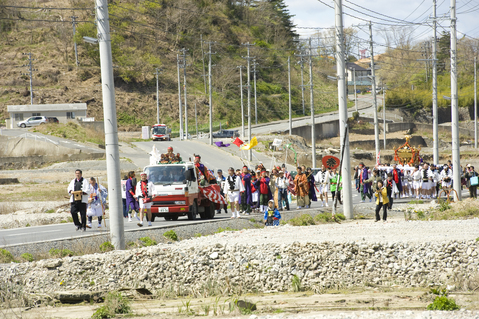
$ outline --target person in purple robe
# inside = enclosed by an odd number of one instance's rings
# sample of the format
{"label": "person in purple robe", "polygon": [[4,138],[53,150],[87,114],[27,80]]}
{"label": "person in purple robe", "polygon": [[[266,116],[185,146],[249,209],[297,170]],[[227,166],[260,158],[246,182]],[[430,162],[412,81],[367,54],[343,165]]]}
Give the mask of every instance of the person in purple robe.
{"label": "person in purple robe", "polygon": [[240,177],[241,177],[241,181],[243,185],[242,190],[240,193],[240,200],[239,198],[240,209],[243,214],[245,214],[249,215],[251,211],[252,200],[251,179],[251,174],[250,174],[247,166],[243,166],[243,172]]}
{"label": "person in purple robe", "polygon": [[372,200],[372,196],[370,192],[371,183],[365,182],[368,180],[369,176],[368,172],[368,168],[361,162],[359,165],[360,187],[361,191],[361,202],[365,202],[365,197],[367,196],[370,200],[371,201]]}
{"label": "person in purple robe", "polygon": [[135,194],[136,189],[136,185],[133,182],[133,178],[135,178],[135,172],[131,170],[128,174],[128,179],[126,183],[126,209],[128,212],[129,222],[133,221],[132,220],[132,216],[131,215],[133,211],[134,215],[134,218],[136,218],[139,220],[137,213],[139,211],[139,207],[138,200]]}
{"label": "person in purple robe", "polygon": [[317,201],[317,197],[315,187],[315,179],[313,174],[312,173],[312,169],[308,167],[306,173],[306,174],[308,177],[308,181],[310,186],[309,189],[309,207],[311,207],[311,201]]}

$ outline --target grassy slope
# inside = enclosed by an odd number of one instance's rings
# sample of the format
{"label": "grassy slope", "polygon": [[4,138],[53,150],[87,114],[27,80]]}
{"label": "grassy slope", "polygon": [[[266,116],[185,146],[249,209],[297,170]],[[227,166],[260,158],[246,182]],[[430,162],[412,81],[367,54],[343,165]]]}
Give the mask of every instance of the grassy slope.
{"label": "grassy slope", "polygon": [[[160,76],[160,119],[174,127],[178,126],[178,105],[176,55],[181,47],[189,48],[187,60],[188,102],[189,127],[192,133],[194,126],[194,105],[197,104],[199,125],[207,125],[209,109],[204,91],[199,36],[204,33],[204,39],[218,41],[212,49],[218,54],[212,57],[214,66],[212,70],[214,120],[216,128],[221,120],[223,127],[241,124],[239,89],[239,73],[235,66],[247,64],[242,57],[247,51],[239,45],[246,42],[259,44],[251,49],[251,55],[256,57],[258,62],[258,116],[260,122],[287,118],[288,111],[287,76],[286,60],[293,47],[291,35],[284,31],[274,10],[266,6],[248,9],[244,12],[226,5],[224,1],[203,1],[201,5],[195,0],[163,1],[165,5],[152,5],[151,1],[128,0],[120,3],[110,3],[116,95],[116,102],[119,124],[125,129],[156,123],[156,86],[153,68],[160,67],[164,70]],[[22,52],[32,52],[37,70],[34,77],[35,103],[61,103],[88,102],[89,115],[102,120],[102,102],[98,56],[94,46],[78,41],[80,67],[75,67],[70,23],[25,22],[21,21],[0,28],[0,54],[3,58],[0,70],[0,103],[2,120],[7,116],[6,105],[29,104],[27,77],[19,75],[26,68],[17,68],[26,62]],[[333,83],[325,81],[325,75],[334,73],[333,64],[317,60],[314,64],[316,113],[337,109],[337,94]],[[58,20],[69,21],[70,11],[20,10],[3,13],[15,18]],[[25,0],[0,0],[4,4],[49,6],[54,7],[92,7],[89,0],[72,0],[68,2],[56,0],[33,4]],[[302,115],[299,67],[295,65],[296,58],[292,57],[292,76],[293,110],[296,116]],[[84,35],[95,36],[96,30],[91,24],[81,23],[77,26],[77,39]],[[79,21],[92,21],[91,11],[75,11]],[[191,13],[176,8],[191,8]],[[310,92],[306,91],[306,106]],[[305,73],[306,83],[309,76]]]}

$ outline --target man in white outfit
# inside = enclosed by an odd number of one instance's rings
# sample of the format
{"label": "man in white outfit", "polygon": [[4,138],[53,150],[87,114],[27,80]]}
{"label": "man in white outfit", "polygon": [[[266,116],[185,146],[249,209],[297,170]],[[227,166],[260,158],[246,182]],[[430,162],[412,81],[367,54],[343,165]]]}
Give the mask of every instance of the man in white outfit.
{"label": "man in white outfit", "polygon": [[442,183],[442,189],[449,188],[452,186],[453,171],[447,164],[443,166],[443,169],[440,174],[440,179]]}
{"label": "man in white outfit", "polygon": [[[70,196],[71,209],[71,213],[74,224],[78,230],[86,231],[86,220],[87,222],[86,213],[87,205],[90,192],[90,185],[88,181],[82,177],[82,171],[78,169],[75,172],[76,178],[71,181],[67,189]],[[74,196],[74,192],[81,192],[81,196]],[[80,221],[78,218],[78,213],[80,213]]]}
{"label": "man in white outfit", "polygon": [[328,206],[328,195],[330,176],[329,170],[323,165],[320,171],[316,174],[315,179],[317,181],[320,183],[319,188],[320,199],[322,202],[322,207],[324,206]]}
{"label": "man in white outfit", "polygon": [[227,193],[228,200],[230,203],[232,214],[232,218],[240,218],[239,206],[240,190],[242,187],[241,177],[235,174],[234,168],[230,167],[228,170],[228,177],[226,178],[225,189]]}
{"label": "man in white outfit", "polygon": [[430,190],[432,185],[432,173],[430,169],[429,168],[428,164],[424,164],[421,173],[422,177],[422,181],[421,188],[422,198],[427,199],[431,198],[430,194]]}
{"label": "man in white outfit", "polygon": [[417,165],[415,168],[414,166],[414,171],[412,172],[413,188],[416,195],[416,199],[419,199],[420,197],[420,190],[421,186],[422,174]]}
{"label": "man in white outfit", "polygon": [[140,173],[141,179],[137,184],[136,189],[136,195],[139,200],[140,214],[140,220],[137,225],[142,228],[143,222],[144,212],[146,211],[148,226],[152,226],[151,221],[152,213],[151,215],[152,198],[154,191],[154,184],[150,181],[148,181],[146,172]]}

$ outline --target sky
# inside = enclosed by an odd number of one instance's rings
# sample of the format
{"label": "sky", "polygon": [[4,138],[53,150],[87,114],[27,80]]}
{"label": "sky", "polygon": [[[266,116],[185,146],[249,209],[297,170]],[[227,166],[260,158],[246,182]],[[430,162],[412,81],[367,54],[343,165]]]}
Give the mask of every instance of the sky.
{"label": "sky", "polygon": [[[347,27],[360,24],[358,36],[363,39],[369,39],[367,21],[371,20],[373,24],[373,33],[374,41],[385,43],[380,31],[381,28],[389,28],[390,26],[379,24],[405,24],[401,20],[406,21],[415,41],[424,41],[432,38],[432,27],[425,24],[433,25],[429,19],[432,15],[433,0],[343,0],[343,27]],[[334,26],[334,9],[326,5],[334,6],[334,0],[284,0],[293,16],[293,23],[300,28],[295,29],[301,37],[308,37],[318,32],[318,30],[310,29],[304,29],[304,27],[314,27],[329,28]],[[479,37],[479,0],[456,0],[458,38],[465,35],[475,38]],[[438,36],[445,31],[449,31],[450,23],[449,16],[450,0],[437,0],[437,16],[441,17],[438,21]],[[410,24],[412,23],[423,23],[423,25]],[[366,43],[364,49],[368,48]]]}

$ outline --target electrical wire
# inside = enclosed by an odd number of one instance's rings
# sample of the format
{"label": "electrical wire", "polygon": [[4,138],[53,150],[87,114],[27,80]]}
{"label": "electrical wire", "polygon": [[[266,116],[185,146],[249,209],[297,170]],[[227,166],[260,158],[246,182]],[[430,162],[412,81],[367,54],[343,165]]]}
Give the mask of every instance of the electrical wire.
{"label": "electrical wire", "polygon": [[[72,21],[53,20],[37,19],[31,19],[17,18],[19,19],[10,18],[0,17],[0,20],[20,21],[29,22],[44,22],[63,23],[72,23]],[[88,21],[83,21],[77,20],[74,22],[79,23],[92,23],[94,22]]]}
{"label": "electrical wire", "polygon": [[0,5],[0,8],[15,8],[22,9],[41,10],[84,10],[86,11],[91,10],[95,10],[92,8],[83,8],[73,7],[67,8],[49,7],[34,7],[18,6],[4,5]]}
{"label": "electrical wire", "polygon": [[[397,20],[404,23],[409,24],[416,24],[418,23],[402,20],[404,19],[400,19],[387,15],[383,14],[373,10],[367,8],[359,5],[351,1],[345,0],[345,2],[347,2],[351,4],[367,11],[369,11],[375,14],[386,17],[390,19]],[[422,0],[424,1],[420,4],[424,3],[425,0]],[[386,20],[389,21],[391,20]]]}

